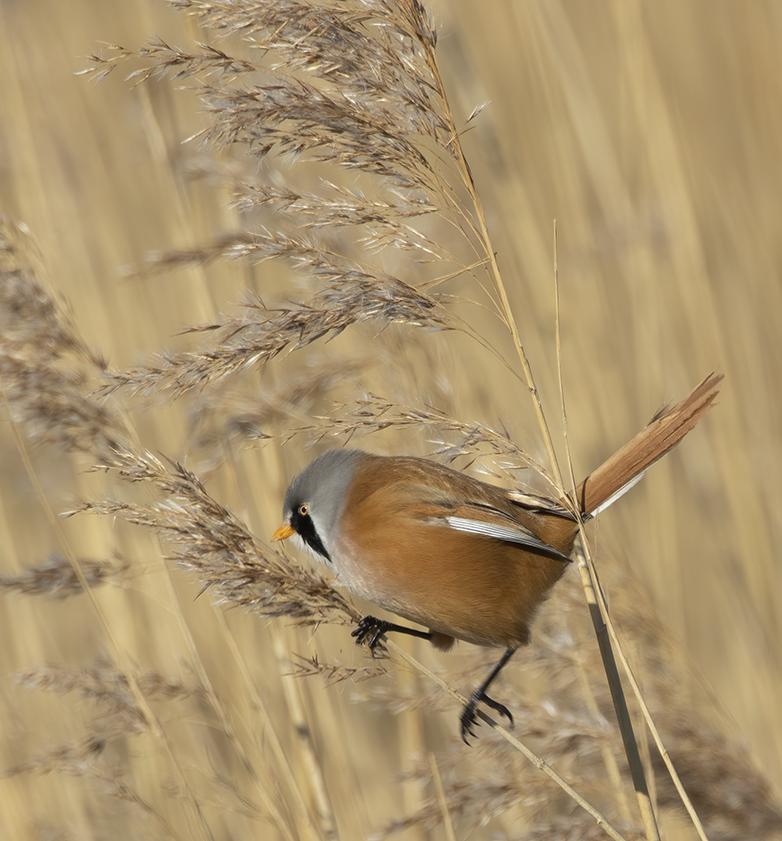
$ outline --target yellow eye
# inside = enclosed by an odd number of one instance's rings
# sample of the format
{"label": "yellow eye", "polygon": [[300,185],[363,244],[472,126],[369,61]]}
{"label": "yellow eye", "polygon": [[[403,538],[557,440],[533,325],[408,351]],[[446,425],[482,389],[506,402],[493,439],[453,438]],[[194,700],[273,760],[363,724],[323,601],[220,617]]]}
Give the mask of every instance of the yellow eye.
{"label": "yellow eye", "polygon": [[299,515],[303,517],[308,515],[309,509],[309,508],[308,504],[304,503],[299,506],[298,511]]}

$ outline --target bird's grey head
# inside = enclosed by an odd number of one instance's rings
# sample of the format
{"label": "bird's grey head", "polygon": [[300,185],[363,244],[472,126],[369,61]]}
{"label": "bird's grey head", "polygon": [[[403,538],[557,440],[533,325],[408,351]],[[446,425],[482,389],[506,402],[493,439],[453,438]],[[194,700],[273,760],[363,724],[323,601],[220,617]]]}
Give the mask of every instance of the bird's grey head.
{"label": "bird's grey head", "polygon": [[286,493],[283,509],[283,521],[292,527],[298,539],[296,543],[322,561],[331,561],[331,557],[338,534],[339,521],[345,502],[348,487],[360,459],[364,454],[358,450],[333,449],[321,454],[293,479]]}

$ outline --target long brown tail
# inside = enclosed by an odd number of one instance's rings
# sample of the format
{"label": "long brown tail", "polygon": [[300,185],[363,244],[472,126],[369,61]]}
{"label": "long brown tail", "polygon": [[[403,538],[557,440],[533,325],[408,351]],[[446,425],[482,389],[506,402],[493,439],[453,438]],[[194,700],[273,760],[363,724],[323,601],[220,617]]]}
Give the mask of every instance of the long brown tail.
{"label": "long brown tail", "polygon": [[712,373],[695,388],[688,396],[672,407],[664,407],[645,428],[584,480],[577,490],[577,499],[582,513],[592,513],[616,496],[642,474],[646,469],[669,451],[692,429],[711,406],[718,393],[724,375]]}

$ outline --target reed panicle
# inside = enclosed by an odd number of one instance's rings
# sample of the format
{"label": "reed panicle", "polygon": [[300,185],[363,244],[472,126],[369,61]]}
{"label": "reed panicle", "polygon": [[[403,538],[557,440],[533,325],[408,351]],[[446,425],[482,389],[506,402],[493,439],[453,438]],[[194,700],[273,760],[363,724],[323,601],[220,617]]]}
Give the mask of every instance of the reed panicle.
{"label": "reed panicle", "polygon": [[47,288],[40,277],[34,242],[26,228],[4,221],[0,226],[0,374],[6,401],[16,421],[24,426],[32,439],[41,444],[55,444],[65,449],[92,453],[109,451],[119,436],[123,435],[123,425],[117,416],[99,404],[89,393],[95,378],[105,370],[106,362],[85,344],[63,305]]}
{"label": "reed panicle", "polygon": [[220,601],[247,609],[267,617],[289,617],[301,624],[316,624],[328,619],[344,623],[357,620],[358,615],[345,599],[320,575],[304,567],[290,564],[284,555],[261,544],[238,518],[211,497],[197,476],[178,463],[165,463],[151,454],[117,449],[103,467],[114,470],[125,482],[147,482],[164,497],[161,502],[143,505],[113,500],[86,503],[68,514],[86,513],[110,516],[151,529],[161,535],[174,550],[171,556],[184,568],[194,572],[205,588],[209,588]]}
{"label": "reed panicle", "polygon": [[[293,187],[274,167],[264,182],[245,168],[231,182],[237,209],[272,208],[274,229],[228,232],[204,246],[156,255],[135,272],[146,273],[219,259],[285,260],[317,286],[311,300],[273,307],[257,295],[246,298],[242,315],[186,330],[215,333],[216,342],[207,350],[160,357],[144,367],[108,374],[104,394],[119,388],[147,393],[164,389],[178,395],[275,358],[284,350],[298,350],[323,337],[334,337],[352,325],[370,321],[378,327],[399,323],[433,330],[464,329],[449,311],[450,298],[433,287],[450,282],[484,262],[476,235],[475,210],[462,201],[469,178],[458,152],[458,132],[436,69],[434,27],[420,3],[366,3],[356,7],[291,3],[245,6],[241,4],[177,4],[222,34],[247,38],[265,61],[247,62],[210,48],[198,54],[186,53],[156,39],[134,55],[118,47],[111,58],[92,56],[101,74],[135,58],[146,66],[129,74],[137,83],[168,74],[192,79],[208,107],[210,121],[202,136],[209,147],[240,148],[251,158],[285,161],[288,170],[303,158],[320,176],[317,190]],[[432,215],[446,219],[462,240],[452,253],[415,221]],[[385,271],[375,257],[389,249],[412,253],[416,260],[404,263],[407,280]],[[339,183],[338,173],[348,170],[360,172],[358,186]]]}
{"label": "reed panicle", "polygon": [[270,361],[286,349],[299,350],[322,338],[332,338],[363,319],[374,319],[384,324],[401,323],[419,327],[442,328],[447,325],[446,314],[439,312],[438,301],[393,277],[368,277],[357,271],[334,280],[309,304],[269,309],[260,298],[248,298],[245,303],[247,315],[239,318],[229,317],[213,324],[189,327],[185,332],[218,332],[224,337],[212,349],[162,357],[145,367],[107,375],[103,393],[110,393],[119,388],[142,393],[170,391],[177,396],[253,366],[260,366]]}
{"label": "reed panicle", "polygon": [[355,435],[369,435],[392,428],[397,429],[411,427],[430,431],[436,438],[436,455],[444,462],[450,464],[460,460],[463,466],[469,466],[479,458],[492,459],[506,471],[528,469],[534,473],[534,477],[545,479],[552,488],[554,484],[545,468],[511,438],[507,430],[496,430],[485,424],[468,423],[453,417],[446,412],[430,406],[420,408],[397,404],[373,393],[347,404],[336,406],[329,417],[317,418],[306,426],[291,430],[290,435],[306,435],[318,441],[327,436],[343,435],[347,441]]}
{"label": "reed panicle", "polygon": [[[39,666],[16,675],[16,684],[29,691],[54,693],[60,696],[78,694],[89,711],[88,735],[68,743],[44,749],[28,761],[2,771],[7,777],[35,772],[44,773],[60,771],[68,774],[99,779],[104,783],[111,779],[119,780],[121,776],[117,771],[100,768],[97,762],[111,745],[120,745],[123,739],[148,733],[150,728],[147,714],[137,703],[128,673],[118,668],[108,655],[100,653],[93,663],[76,669],[58,665]],[[198,683],[170,677],[151,670],[141,671],[134,665],[132,678],[148,701],[179,706],[192,699],[199,700],[203,695],[202,687]],[[172,718],[182,713],[172,709],[169,714]]]}
{"label": "reed panicle", "polygon": [[[82,584],[69,559],[61,555],[52,554],[41,563],[27,566],[22,573],[15,575],[0,575],[0,590],[27,595],[46,595],[61,599],[69,598],[83,592]],[[103,559],[77,558],[77,564],[84,578],[90,587],[97,587],[109,582],[121,586],[132,569],[130,562],[122,558],[107,558]]]}
{"label": "reed panicle", "polygon": [[234,385],[215,386],[195,397],[188,413],[189,434],[194,448],[204,458],[206,453],[212,452],[214,460],[219,461],[221,450],[227,445],[275,439],[277,429],[289,429],[291,425],[313,415],[315,406],[327,401],[332,392],[347,382],[354,382],[356,378],[367,366],[367,362],[331,354],[328,359],[310,360],[298,371],[289,375],[281,386],[247,393]]}
{"label": "reed panicle", "polygon": [[[93,665],[75,669],[52,665],[36,668],[16,675],[17,683],[30,690],[44,690],[64,694],[76,692],[99,708],[101,716],[120,716],[132,723],[134,729],[145,726],[144,716],[134,702],[131,689],[126,676],[106,655],[100,655]],[[199,693],[200,689],[197,685],[187,685],[180,680],[174,680],[159,673],[147,671],[134,676],[146,696],[154,700],[172,700],[188,698]]]}
{"label": "reed panicle", "polygon": [[[310,677],[317,676],[321,677],[326,685],[331,686],[337,683],[347,680],[357,683],[380,677],[389,673],[389,669],[379,664],[372,667],[365,667],[359,668],[342,666],[331,663],[323,663],[319,661],[317,656],[309,657],[304,657],[300,655],[295,655],[294,663],[295,669],[290,673],[297,677]],[[382,652],[377,656],[382,657]]]}

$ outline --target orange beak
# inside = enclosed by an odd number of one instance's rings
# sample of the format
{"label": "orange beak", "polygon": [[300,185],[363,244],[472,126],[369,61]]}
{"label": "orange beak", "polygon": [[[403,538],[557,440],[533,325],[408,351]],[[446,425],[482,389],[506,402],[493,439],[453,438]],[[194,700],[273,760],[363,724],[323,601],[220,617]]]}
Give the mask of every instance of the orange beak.
{"label": "orange beak", "polygon": [[274,533],[272,537],[272,541],[281,541],[286,539],[292,536],[296,532],[288,523],[279,527]]}

